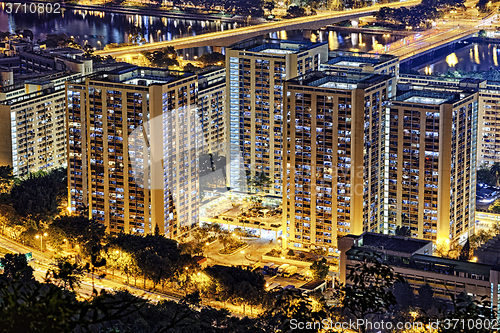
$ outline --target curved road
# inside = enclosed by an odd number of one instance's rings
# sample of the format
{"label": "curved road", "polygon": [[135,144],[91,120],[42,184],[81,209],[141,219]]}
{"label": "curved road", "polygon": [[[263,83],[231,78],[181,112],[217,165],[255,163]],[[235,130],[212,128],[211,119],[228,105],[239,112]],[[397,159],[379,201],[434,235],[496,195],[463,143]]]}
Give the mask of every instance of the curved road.
{"label": "curved road", "polygon": [[232,40],[244,40],[257,35],[263,35],[269,32],[291,29],[297,29],[293,26],[307,25],[309,24],[313,25],[319,21],[326,21],[334,19],[350,19],[361,14],[370,15],[382,7],[391,7],[414,6],[419,4],[421,0],[410,0],[408,1],[379,5],[347,11],[339,11],[311,16],[302,17],[275,22],[266,23],[254,26],[245,27],[223,31],[204,34],[197,36],[179,38],[174,40],[157,42],[141,45],[123,47],[107,50],[96,51],[95,54],[104,56],[109,55],[116,57],[134,56],[143,51],[151,51],[160,49],[168,46],[172,46],[177,49],[194,47],[202,45],[223,46],[220,42],[216,45],[215,40],[231,39]]}

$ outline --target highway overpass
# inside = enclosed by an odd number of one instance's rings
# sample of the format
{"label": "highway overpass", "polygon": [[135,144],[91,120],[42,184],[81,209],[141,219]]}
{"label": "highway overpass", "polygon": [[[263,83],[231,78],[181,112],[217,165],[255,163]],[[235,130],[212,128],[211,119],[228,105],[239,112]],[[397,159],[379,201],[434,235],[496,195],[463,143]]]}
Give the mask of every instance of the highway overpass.
{"label": "highway overpass", "polygon": [[347,20],[357,19],[364,16],[372,15],[382,7],[391,7],[414,6],[420,3],[422,0],[411,0],[407,1],[380,5],[346,11],[333,11],[328,13],[285,20],[274,22],[266,23],[254,26],[245,27],[218,32],[204,34],[196,36],[180,38],[169,41],[154,42],[142,45],[123,47],[108,50],[96,51],[95,54],[104,56],[109,55],[117,57],[133,56],[143,51],[154,51],[168,46],[172,46],[176,49],[192,48],[196,47],[211,46],[226,47],[237,42],[247,39],[283,30],[316,30],[331,24]]}

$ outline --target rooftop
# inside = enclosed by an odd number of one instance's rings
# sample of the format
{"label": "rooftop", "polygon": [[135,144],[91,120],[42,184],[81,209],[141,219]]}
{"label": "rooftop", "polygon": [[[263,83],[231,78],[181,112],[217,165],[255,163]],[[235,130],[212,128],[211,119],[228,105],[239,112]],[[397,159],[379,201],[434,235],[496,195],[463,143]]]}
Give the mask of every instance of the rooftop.
{"label": "rooftop", "polygon": [[153,84],[166,84],[184,78],[196,75],[195,74],[158,68],[142,67],[130,64],[124,64],[123,66],[115,68],[104,73],[104,74],[108,76],[103,79],[99,78],[100,81],[105,80],[112,82],[144,86],[149,86]]}
{"label": "rooftop", "polygon": [[304,289],[313,291],[320,287],[327,282],[324,281],[326,280],[313,280],[299,287],[300,289]]}
{"label": "rooftop", "polygon": [[244,41],[240,43],[232,45],[231,48],[236,49],[244,50],[252,52],[270,53],[279,54],[285,54],[296,53],[308,50],[326,44],[327,42],[316,43],[310,42],[303,42],[286,40],[274,39],[259,39],[251,41]]}
{"label": "rooftop", "polygon": [[391,78],[392,77],[388,75],[359,73],[336,71],[318,71],[314,72],[311,72],[288,81],[293,84],[318,87],[342,89],[348,89],[350,90],[358,88],[365,88],[379,83]]}
{"label": "rooftop", "polygon": [[328,64],[336,64],[341,61],[349,61],[368,64],[374,64],[372,65],[380,64],[384,63],[388,61],[396,60],[399,58],[393,55],[383,54],[376,54],[372,53],[356,52],[339,50],[329,51],[329,59]]}
{"label": "rooftop", "polygon": [[394,98],[395,101],[397,101],[409,103],[433,105],[440,105],[446,103],[452,103],[456,102],[465,97],[464,93],[438,92],[425,90],[410,90],[399,95]]}
{"label": "rooftop", "polygon": [[431,243],[431,241],[417,239],[405,237],[384,235],[385,234],[368,233],[364,233],[358,237],[358,243],[357,241],[359,247],[368,247],[390,251],[412,254]]}

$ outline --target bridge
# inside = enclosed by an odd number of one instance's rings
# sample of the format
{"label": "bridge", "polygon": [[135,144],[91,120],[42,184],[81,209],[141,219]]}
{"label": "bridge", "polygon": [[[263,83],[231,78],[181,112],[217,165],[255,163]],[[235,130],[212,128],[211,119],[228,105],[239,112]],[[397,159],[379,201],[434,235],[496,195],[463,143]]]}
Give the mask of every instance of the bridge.
{"label": "bridge", "polygon": [[429,52],[433,52],[438,49],[453,43],[455,43],[469,39],[474,34],[478,32],[479,28],[472,28],[460,29],[456,28],[451,30],[445,31],[422,39],[416,42],[387,53],[399,57],[401,62],[407,61],[413,58],[422,56]]}
{"label": "bridge", "polygon": [[211,46],[226,47],[243,40],[283,30],[316,30],[331,24],[347,20],[353,20],[362,17],[372,15],[382,7],[406,7],[418,5],[422,0],[408,0],[408,1],[378,5],[346,11],[334,11],[313,16],[302,17],[240,28],[188,37],[180,38],[168,41],[155,42],[146,44],[122,47],[106,50],[95,51],[95,54],[103,56],[110,55],[114,57],[118,57],[133,56],[143,51],[152,51],[171,46],[177,49]]}

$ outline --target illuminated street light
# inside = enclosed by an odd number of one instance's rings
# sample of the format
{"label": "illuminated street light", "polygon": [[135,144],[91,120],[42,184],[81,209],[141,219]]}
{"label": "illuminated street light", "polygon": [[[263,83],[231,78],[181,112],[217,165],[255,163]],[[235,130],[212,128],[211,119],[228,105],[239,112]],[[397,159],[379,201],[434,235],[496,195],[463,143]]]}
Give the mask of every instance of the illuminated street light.
{"label": "illuminated street light", "polygon": [[36,239],[40,238],[41,245],[40,246],[42,253],[43,251],[43,236],[45,236],[45,237],[49,235],[46,233],[45,233],[42,235],[37,234],[35,237],[36,237]]}

